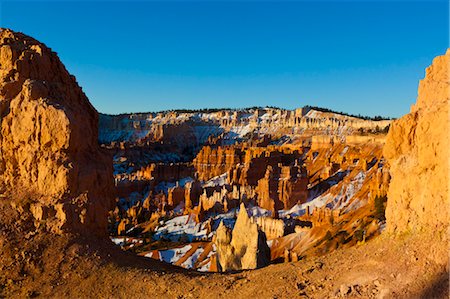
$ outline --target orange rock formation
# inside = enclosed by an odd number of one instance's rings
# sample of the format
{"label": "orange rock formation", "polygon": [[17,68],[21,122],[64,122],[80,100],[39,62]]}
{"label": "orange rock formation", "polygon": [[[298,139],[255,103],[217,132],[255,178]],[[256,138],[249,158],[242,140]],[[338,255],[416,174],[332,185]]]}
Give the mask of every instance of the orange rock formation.
{"label": "orange rock formation", "polygon": [[427,68],[425,78],[420,81],[418,92],[417,104],[412,106],[410,113],[395,121],[388,134],[384,153],[390,164],[392,179],[389,189],[386,213],[388,232],[397,232],[428,230],[446,232],[449,224],[449,175],[449,110],[450,88],[450,49],[446,54],[435,58],[431,66]]}
{"label": "orange rock formation", "polygon": [[27,195],[31,200],[30,208],[37,222],[44,220],[49,229],[58,232],[66,229],[73,231],[88,230],[92,233],[106,234],[107,213],[113,206],[114,185],[111,158],[98,147],[98,115],[77,83],[74,77],[69,74],[55,53],[34,39],[4,28],[0,33],[0,114],[1,118],[0,149],[0,189],[1,193],[26,189]]}
{"label": "orange rock formation", "polygon": [[269,264],[270,260],[270,248],[267,246],[265,234],[258,229],[258,225],[252,221],[248,215],[244,204],[241,204],[239,213],[233,231],[225,227],[221,221],[214,241],[217,247],[217,259],[219,271],[226,271],[250,269],[255,269]]}

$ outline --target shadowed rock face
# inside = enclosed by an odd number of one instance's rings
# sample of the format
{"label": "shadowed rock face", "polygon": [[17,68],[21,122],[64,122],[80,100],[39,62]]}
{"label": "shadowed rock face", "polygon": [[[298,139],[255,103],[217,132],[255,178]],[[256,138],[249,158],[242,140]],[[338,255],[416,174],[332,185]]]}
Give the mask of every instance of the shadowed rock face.
{"label": "shadowed rock face", "polygon": [[0,191],[6,198],[13,192],[20,190],[30,199],[29,207],[37,222],[45,220],[47,228],[55,232],[88,230],[92,233],[102,234],[106,232],[108,210],[112,207],[114,192],[112,164],[111,158],[102,151],[98,144],[98,113],[92,106],[73,76],[69,74],[55,53],[39,42],[23,34],[3,28],[0,32],[0,166]]}
{"label": "shadowed rock face", "polygon": [[446,54],[435,58],[431,66],[427,68],[425,77],[419,84],[417,103],[411,108],[411,112],[393,123],[388,135],[384,149],[384,155],[389,160],[392,178],[388,194],[388,203],[386,211],[387,227],[389,232],[397,232],[428,230],[439,232],[443,232],[448,228],[449,220],[448,208],[449,204],[448,176],[449,172],[449,134],[450,64],[450,49]]}

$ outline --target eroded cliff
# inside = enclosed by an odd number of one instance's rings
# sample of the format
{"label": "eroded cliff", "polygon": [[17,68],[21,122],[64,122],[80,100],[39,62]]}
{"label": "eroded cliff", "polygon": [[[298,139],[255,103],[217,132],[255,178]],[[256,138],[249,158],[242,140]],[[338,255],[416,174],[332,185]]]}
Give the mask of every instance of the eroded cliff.
{"label": "eroded cliff", "polygon": [[114,195],[113,172],[111,158],[98,146],[98,115],[77,83],[74,77],[69,74],[55,53],[41,43],[25,35],[4,28],[0,32],[0,108],[1,122],[0,145],[0,191],[5,198],[18,197],[33,214],[37,225],[44,224],[54,232],[88,230],[93,233],[106,234],[106,214],[113,206]]}
{"label": "eroded cliff", "polygon": [[393,122],[387,137],[384,153],[389,162],[392,176],[388,194],[388,203],[386,211],[387,225],[387,231],[395,233],[426,230],[436,232],[446,232],[449,222],[449,118],[450,80],[449,74],[450,60],[450,49],[446,54],[435,58],[431,66],[426,69],[426,76],[419,84],[417,104],[412,106],[410,113]]}

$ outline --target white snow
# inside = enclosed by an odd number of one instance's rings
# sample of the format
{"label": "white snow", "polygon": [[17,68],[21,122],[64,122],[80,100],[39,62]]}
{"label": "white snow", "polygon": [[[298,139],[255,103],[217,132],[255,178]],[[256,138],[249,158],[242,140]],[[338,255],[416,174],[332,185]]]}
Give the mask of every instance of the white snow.
{"label": "white snow", "polygon": [[203,187],[205,188],[208,187],[222,186],[226,184],[228,174],[226,173],[224,173],[220,175],[212,178],[204,183]]}
{"label": "white snow", "polygon": [[194,253],[185,260],[181,265],[183,267],[187,269],[191,269],[194,268],[194,265],[198,258],[204,251],[205,250],[201,247],[198,247]]}
{"label": "white snow", "polygon": [[202,240],[208,237],[207,235],[207,231],[205,227],[206,223],[196,223],[192,215],[185,215],[183,216],[179,216],[162,223],[161,225],[157,227],[153,236],[153,239],[158,240],[168,240],[176,242],[182,240],[184,237],[188,242],[192,242],[196,240]]}
{"label": "white snow", "polygon": [[206,272],[210,271],[211,264],[211,260],[209,260],[208,263],[204,264],[204,265],[197,269],[197,271],[202,272]]}
{"label": "white snow", "polygon": [[253,206],[255,207],[249,207],[246,209],[249,216],[254,217],[267,217],[271,216],[271,211],[264,209],[258,206]]}
{"label": "white snow", "polygon": [[168,250],[159,251],[160,255],[160,260],[169,263],[175,263],[189,251],[192,247],[191,245],[187,245],[179,248],[168,249]]}
{"label": "white snow", "polygon": [[117,245],[121,246],[125,245],[126,239],[125,237],[111,237],[111,241]]}
{"label": "white snow", "polygon": [[311,212],[314,208],[318,208],[326,206],[331,209],[341,209],[348,208],[355,209],[359,207],[358,201],[357,201],[349,206],[350,201],[361,188],[366,177],[366,172],[361,171],[347,184],[343,184],[337,195],[333,196],[329,191],[319,196],[315,197],[315,195],[311,196],[313,197],[309,202],[302,204],[296,205],[289,210],[279,210],[279,216],[284,218],[289,215],[293,217],[298,216],[304,215],[306,212],[306,208],[309,206]]}
{"label": "white snow", "polygon": [[238,137],[242,138],[248,133],[253,131],[252,127],[248,124],[247,125],[241,126],[235,126],[230,129],[230,133],[231,132],[235,133]]}
{"label": "white snow", "polygon": [[326,204],[329,199],[329,194],[328,194],[324,196],[319,196],[306,203],[300,204],[298,204],[294,206],[289,210],[280,210],[278,211],[280,218],[284,218],[289,215],[289,216],[293,217],[305,215],[307,207],[309,207],[310,211],[317,207],[318,208],[322,207]]}
{"label": "white snow", "polygon": [[342,209],[347,206],[349,202],[354,196],[361,188],[365,179],[366,175],[364,171],[360,171],[349,184],[343,186],[338,195],[334,200],[334,201],[337,205],[332,208],[337,209]]}

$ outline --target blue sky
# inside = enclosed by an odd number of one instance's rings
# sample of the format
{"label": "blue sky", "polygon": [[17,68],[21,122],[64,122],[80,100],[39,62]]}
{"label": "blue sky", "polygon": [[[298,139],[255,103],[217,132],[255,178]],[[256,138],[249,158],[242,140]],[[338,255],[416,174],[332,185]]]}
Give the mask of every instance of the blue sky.
{"label": "blue sky", "polygon": [[398,117],[408,112],[417,95],[418,80],[423,78],[425,69],[435,56],[445,53],[448,43],[448,18],[449,10],[447,1],[362,1],[282,1],[274,2],[242,1],[225,2],[215,1],[141,1],[129,2],[115,1],[79,2],[57,1],[0,1],[0,26],[23,32],[43,42],[56,51],[70,72],[74,74],[95,107],[101,112],[110,113],[156,111],[165,109],[222,107],[277,106],[290,109],[307,105],[314,105],[357,114]]}

